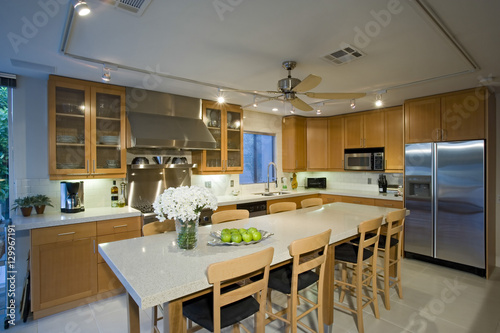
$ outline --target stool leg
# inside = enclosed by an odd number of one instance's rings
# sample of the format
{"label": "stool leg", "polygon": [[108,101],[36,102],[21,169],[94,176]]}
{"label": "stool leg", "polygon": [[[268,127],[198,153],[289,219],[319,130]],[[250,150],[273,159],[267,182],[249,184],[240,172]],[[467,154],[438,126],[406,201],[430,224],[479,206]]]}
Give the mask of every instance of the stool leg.
{"label": "stool leg", "polygon": [[355,283],[356,287],[356,296],[357,306],[356,310],[357,312],[358,332],[360,333],[364,333],[364,330],[362,310],[362,275],[361,271],[362,267],[361,268],[362,264],[358,265],[356,265]]}
{"label": "stool leg", "polygon": [[[341,263],[341,279],[343,283],[346,283],[347,281],[347,266],[345,263]],[[341,288],[340,293],[339,302],[342,303],[344,299],[345,295],[345,291],[346,287],[345,285],[341,285],[340,288]]]}
{"label": "stool leg", "polygon": [[384,299],[385,309],[390,310],[390,281],[389,264],[390,266],[390,254],[384,252]]}

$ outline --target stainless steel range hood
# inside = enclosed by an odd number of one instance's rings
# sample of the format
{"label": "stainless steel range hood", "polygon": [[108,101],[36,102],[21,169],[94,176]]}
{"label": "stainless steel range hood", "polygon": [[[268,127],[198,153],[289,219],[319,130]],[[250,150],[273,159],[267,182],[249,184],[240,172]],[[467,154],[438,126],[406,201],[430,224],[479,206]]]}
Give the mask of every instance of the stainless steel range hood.
{"label": "stainless steel range hood", "polygon": [[126,106],[129,125],[128,134],[129,132],[128,148],[141,149],[167,149],[174,148],[190,150],[207,150],[216,148],[215,140],[202,120],[201,100],[189,97],[133,88],[126,88]]}

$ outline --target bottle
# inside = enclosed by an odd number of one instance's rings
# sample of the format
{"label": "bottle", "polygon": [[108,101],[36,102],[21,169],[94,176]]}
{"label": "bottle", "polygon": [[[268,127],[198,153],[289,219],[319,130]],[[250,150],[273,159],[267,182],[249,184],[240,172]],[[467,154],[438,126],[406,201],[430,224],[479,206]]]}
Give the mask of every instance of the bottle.
{"label": "bottle", "polygon": [[383,175],[381,174],[380,173],[378,181],[379,193],[383,193],[383,177],[382,179]]}
{"label": "bottle", "polygon": [[287,179],[286,177],[282,177],[281,182],[282,180],[282,190],[287,190]]}
{"label": "bottle", "polygon": [[120,194],[118,202],[118,207],[124,207],[126,206],[125,193],[125,187],[126,185],[123,181],[120,185]]}
{"label": "bottle", "polygon": [[293,173],[291,184],[291,188],[293,189],[297,189],[298,186],[297,177],[295,173]]}
{"label": "bottle", "polygon": [[111,188],[111,207],[118,207],[118,187],[116,186],[116,182],[117,181],[113,180],[113,185]]}

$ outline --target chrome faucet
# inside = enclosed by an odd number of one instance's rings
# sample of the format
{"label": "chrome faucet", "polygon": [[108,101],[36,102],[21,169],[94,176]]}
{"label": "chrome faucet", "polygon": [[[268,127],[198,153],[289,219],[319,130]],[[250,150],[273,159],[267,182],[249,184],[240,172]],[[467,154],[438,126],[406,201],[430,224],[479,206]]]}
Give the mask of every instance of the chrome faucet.
{"label": "chrome faucet", "polygon": [[270,162],[268,165],[267,170],[267,182],[265,190],[265,192],[269,192],[270,190],[270,182],[269,171],[269,167],[273,164],[276,175],[275,173],[275,184],[277,189],[278,187],[277,169],[277,168],[276,164],[274,162]]}

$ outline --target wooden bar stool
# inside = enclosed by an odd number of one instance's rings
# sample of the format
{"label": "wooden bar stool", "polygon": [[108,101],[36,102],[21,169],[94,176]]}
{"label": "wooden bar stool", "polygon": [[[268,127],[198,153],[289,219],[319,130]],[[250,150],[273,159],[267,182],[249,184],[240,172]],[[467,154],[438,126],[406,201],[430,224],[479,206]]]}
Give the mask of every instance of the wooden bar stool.
{"label": "wooden bar stool", "polygon": [[[398,291],[399,298],[402,298],[401,271],[402,243],[402,238],[406,213],[406,209],[402,209],[387,214],[386,219],[387,224],[382,227],[378,247],[379,251],[379,257],[383,258],[383,267],[378,267],[384,272],[378,276],[383,277],[384,285],[383,291],[385,308],[390,311],[390,298],[389,292],[391,287],[396,286]],[[393,277],[390,273],[391,268],[393,268]]]}
{"label": "wooden bar stool", "polygon": [[[313,311],[317,309],[318,325],[318,332],[323,333],[323,284],[325,269],[325,262],[331,233],[331,229],[316,235],[293,241],[289,246],[289,253],[293,258],[292,264],[286,265],[272,270],[269,277],[268,304],[268,308],[267,312],[269,322],[277,319],[286,323],[286,332],[290,326],[292,333],[296,333],[298,324],[313,332],[315,332],[312,328],[299,320]],[[288,299],[287,308],[274,314],[272,307],[271,289],[286,294]],[[317,282],[317,303],[297,293],[299,291],[315,284]],[[297,316],[297,308],[299,298],[313,306]],[[319,274],[312,271],[318,267]],[[286,319],[282,316],[286,313]]]}
{"label": "wooden bar stool", "polygon": [[320,198],[309,198],[301,201],[301,207],[304,208],[315,206],[322,206],[323,204],[323,200]]}
{"label": "wooden bar stool", "polygon": [[249,211],[244,209],[237,209],[233,210],[228,210],[217,212],[213,214],[212,213],[211,220],[212,224],[217,224],[219,223],[232,221],[244,219],[249,218]]}
{"label": "wooden bar stool", "polygon": [[[208,282],[214,286],[212,292],[184,302],[183,307],[183,315],[209,331],[219,333],[221,329],[232,325],[235,333],[241,327],[248,333],[248,329],[238,323],[244,319],[255,314],[255,332],[264,333],[265,329],[265,313],[266,297],[270,266],[275,249],[271,247],[262,251],[238,258],[222,262],[212,264],[208,266],[207,273]],[[251,275],[257,275],[244,285],[235,284],[239,281],[246,279]],[[199,329],[198,326],[186,331],[193,332]]]}
{"label": "wooden bar stool", "polygon": [[288,211],[296,210],[296,203],[292,202],[278,202],[280,203],[275,203],[270,205],[269,208],[269,213],[272,214]]}
{"label": "wooden bar stool", "polygon": [[[376,277],[377,277],[376,267],[377,251],[381,224],[384,216],[374,219],[365,221],[360,224],[358,230],[360,234],[359,240],[359,244],[349,243],[344,243],[335,247],[335,263],[341,263],[341,280],[334,279],[334,287],[339,286],[341,289],[339,303],[335,302],[335,306],[354,313],[357,315],[358,332],[363,333],[364,329],[362,313],[364,308],[373,302],[375,316],[378,320],[379,316],[378,301]],[[350,290],[352,296],[356,296],[356,308],[353,309],[342,304],[347,290]],[[351,283],[347,282],[348,268],[353,271]],[[363,294],[363,288],[372,289],[372,296]],[[373,246],[373,251],[366,248]],[[353,268],[348,267],[352,264]],[[364,299],[366,301],[363,305]]]}

